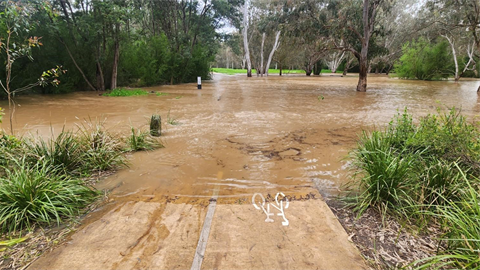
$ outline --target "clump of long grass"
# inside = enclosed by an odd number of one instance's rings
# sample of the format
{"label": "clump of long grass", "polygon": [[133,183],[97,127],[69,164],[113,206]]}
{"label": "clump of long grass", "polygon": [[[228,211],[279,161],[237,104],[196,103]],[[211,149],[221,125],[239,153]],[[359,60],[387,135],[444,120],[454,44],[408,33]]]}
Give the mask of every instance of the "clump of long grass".
{"label": "clump of long grass", "polygon": [[167,114],[167,123],[171,125],[179,125],[179,123],[177,119],[175,117],[171,116],[170,111],[170,109]]}
{"label": "clump of long grass", "polygon": [[420,269],[429,268],[447,268],[480,269],[480,182],[478,178],[480,171],[480,132],[476,123],[470,123],[455,108],[445,113],[423,117],[416,125],[411,115],[406,112],[395,116],[385,131],[365,132],[361,135],[357,146],[351,154],[355,172],[352,184],[358,188],[354,196],[345,198],[360,214],[370,207],[378,208],[382,215],[390,214],[401,218],[415,225],[423,226],[432,223],[441,226],[445,233],[443,241],[445,245],[437,256],[413,263]]}
{"label": "clump of long grass", "polygon": [[30,227],[35,223],[42,224],[60,223],[63,219],[72,217],[80,213],[82,208],[95,199],[97,193],[86,186],[84,182],[59,172],[60,169],[41,161],[33,165],[23,160],[15,160],[19,164],[11,169],[6,169],[6,174],[0,178],[0,225],[2,232],[7,233],[15,232]]}
{"label": "clump of long grass", "polygon": [[88,171],[104,171],[114,169],[127,164],[122,152],[122,145],[121,141],[118,137],[113,135],[104,128],[103,122],[85,121],[83,124],[78,126],[79,140],[82,146],[82,152],[83,168]]}
{"label": "clump of long grass", "polygon": [[32,141],[26,140],[26,151],[27,155],[31,161],[31,163],[36,163],[39,159],[52,166],[57,167],[62,169],[70,174],[80,174],[84,160],[82,159],[83,151],[82,146],[77,137],[71,132],[62,130],[62,132],[57,136],[46,140],[40,137],[39,137]]}
{"label": "clump of long grass", "polygon": [[126,139],[126,151],[138,151],[151,150],[163,147],[163,146],[159,141],[158,139],[151,136],[148,131],[143,131],[139,129],[136,129],[132,127],[131,130],[131,134]]}
{"label": "clump of long grass", "polygon": [[364,132],[361,136],[358,145],[351,155],[355,166],[355,176],[353,184],[359,187],[360,193],[355,197],[353,204],[360,213],[370,206],[380,206],[383,212],[390,210],[407,215],[418,213],[418,207],[441,205],[448,200],[455,199],[458,195],[458,191],[464,187],[463,181],[459,181],[460,174],[458,168],[470,174],[477,174],[480,163],[480,133],[477,126],[468,122],[457,110],[453,109],[446,113],[435,115],[429,115],[421,119],[418,124],[414,124],[412,116],[406,112],[396,115],[385,131]]}
{"label": "clump of long grass", "polygon": [[115,169],[120,166],[126,165],[125,148],[129,151],[151,150],[163,146],[158,139],[150,136],[149,131],[143,131],[132,128],[132,134],[126,138],[126,146],[120,137],[109,132],[100,121],[88,120],[77,126],[76,132],[62,130],[58,135],[46,139],[42,138],[18,138],[0,133],[0,233],[10,233],[29,228],[34,224],[50,224],[54,222],[59,223],[66,218],[70,218],[80,213],[84,207],[95,199],[97,193],[87,185],[83,178],[95,172]]}
{"label": "clump of long grass", "polygon": [[478,181],[474,181],[468,180],[467,176],[460,170],[461,178],[467,187],[462,190],[458,200],[448,200],[447,204],[439,206],[433,211],[425,211],[423,214],[434,216],[442,225],[446,233],[442,240],[445,244],[445,248],[440,250],[439,254],[421,261],[414,262],[420,266],[416,269],[443,269],[447,268],[460,269],[480,269],[480,263],[480,186],[474,186],[471,182],[478,183]]}
{"label": "clump of long grass", "polygon": [[386,135],[376,131],[370,134],[364,132],[360,139],[358,146],[354,153],[354,164],[358,170],[356,176],[359,180],[358,185],[362,191],[359,195],[353,198],[355,207],[359,214],[363,213],[368,207],[373,206],[378,207],[383,212],[389,209],[393,209],[402,204],[409,199],[409,182],[414,176],[415,159],[413,155],[402,155],[395,149],[391,147],[389,139],[384,136]]}
{"label": "clump of long grass", "polygon": [[135,96],[139,96],[146,95],[150,94],[146,91],[141,89],[130,89],[120,88],[116,88],[107,93],[104,93],[103,96],[116,97]]}
{"label": "clump of long grass", "polygon": [[0,131],[0,171],[5,167],[9,167],[9,165],[13,159],[13,158],[23,156],[24,150],[23,148],[24,144],[24,138],[18,138],[14,136],[6,134]]}

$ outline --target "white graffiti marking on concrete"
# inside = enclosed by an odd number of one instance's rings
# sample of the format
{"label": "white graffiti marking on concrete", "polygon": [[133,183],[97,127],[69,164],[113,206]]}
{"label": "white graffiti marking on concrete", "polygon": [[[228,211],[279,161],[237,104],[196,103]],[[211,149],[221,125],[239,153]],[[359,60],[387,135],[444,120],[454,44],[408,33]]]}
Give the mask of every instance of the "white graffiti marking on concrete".
{"label": "white graffiti marking on concrete", "polygon": [[[267,217],[264,222],[273,222],[275,221],[269,217],[273,216],[275,214],[270,212],[270,205],[278,210],[281,213],[277,213],[277,216],[281,216],[283,218],[282,225],[284,226],[288,226],[289,222],[285,216],[285,214],[284,210],[288,208],[289,206],[289,202],[284,193],[280,191],[275,197],[275,203],[277,204],[269,203],[268,202],[267,207],[265,210],[265,199],[262,194],[258,193],[255,193],[252,198],[252,203],[255,208],[259,210],[263,210]],[[257,196],[262,200],[259,201],[255,201],[255,200]],[[280,194],[283,197],[279,198]],[[285,201],[285,206],[284,204]]]}

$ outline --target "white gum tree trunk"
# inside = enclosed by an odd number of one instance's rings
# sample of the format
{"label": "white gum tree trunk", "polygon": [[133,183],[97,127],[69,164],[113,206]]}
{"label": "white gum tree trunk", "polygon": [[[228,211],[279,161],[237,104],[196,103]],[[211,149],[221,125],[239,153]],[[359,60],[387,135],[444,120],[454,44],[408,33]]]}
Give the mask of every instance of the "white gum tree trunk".
{"label": "white gum tree trunk", "polygon": [[275,39],[275,42],[269,55],[266,66],[266,70],[265,75],[268,76],[268,70],[269,68],[274,55],[275,51],[279,48],[280,44],[279,40],[281,32],[282,31],[277,31]]}
{"label": "white gum tree trunk", "polygon": [[242,30],[245,55],[245,59],[247,68],[247,77],[252,77],[252,68],[250,56],[248,38],[248,1],[245,1],[244,7],[243,10],[243,32]]}

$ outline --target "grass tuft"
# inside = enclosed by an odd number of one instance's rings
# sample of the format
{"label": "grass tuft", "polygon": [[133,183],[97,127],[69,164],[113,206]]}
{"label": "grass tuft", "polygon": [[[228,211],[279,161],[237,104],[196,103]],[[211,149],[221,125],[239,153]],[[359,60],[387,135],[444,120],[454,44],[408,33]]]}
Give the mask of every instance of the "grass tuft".
{"label": "grass tuft", "polygon": [[126,165],[125,157],[123,157],[121,140],[107,131],[104,127],[102,122],[85,121],[83,124],[78,126],[79,136],[79,140],[83,146],[83,152],[82,159],[84,160],[83,169],[90,172],[101,171],[105,171],[117,168],[118,167]]}
{"label": "grass tuft", "polygon": [[162,148],[163,146],[159,141],[159,140],[153,137],[149,134],[149,131],[143,131],[132,127],[131,130],[131,135],[127,137],[126,141],[126,145],[127,145],[126,151],[136,151],[153,150],[158,148]]}
{"label": "grass tuft", "polygon": [[34,223],[45,224],[50,224],[54,222],[58,224],[65,218],[70,218],[80,213],[81,209],[94,200],[97,194],[96,192],[86,186],[83,181],[72,178],[59,172],[60,169],[44,162],[39,162],[33,166],[24,160],[17,160],[18,165],[12,169],[7,169],[4,177],[0,178],[0,225],[2,232],[13,233],[26,228],[30,228]]}

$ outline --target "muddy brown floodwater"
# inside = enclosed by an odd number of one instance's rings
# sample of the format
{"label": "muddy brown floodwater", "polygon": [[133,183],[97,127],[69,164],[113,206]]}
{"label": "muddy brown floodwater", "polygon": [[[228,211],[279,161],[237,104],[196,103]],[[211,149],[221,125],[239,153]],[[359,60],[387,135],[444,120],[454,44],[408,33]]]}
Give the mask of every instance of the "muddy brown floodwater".
{"label": "muddy brown floodwater", "polygon": [[[103,119],[110,130],[121,133],[128,132],[130,126],[146,128],[147,119],[156,112],[162,115],[164,135],[162,139],[167,148],[154,151],[136,153],[130,157],[130,166],[99,182],[96,187],[110,191],[110,201],[102,208],[86,217],[82,226],[66,244],[45,255],[32,265],[31,269],[83,269],[94,268],[127,269],[190,268],[198,251],[204,268],[263,268],[321,268],[326,269],[365,268],[365,264],[322,199],[326,196],[335,195],[348,180],[348,162],[345,158],[362,130],[385,126],[395,113],[405,107],[417,115],[432,113],[438,108],[461,107],[464,114],[474,118],[480,111],[476,90],[479,81],[445,82],[425,82],[390,79],[384,76],[369,76],[369,92],[359,93],[354,91],[357,80],[355,76],[340,77],[327,75],[320,77],[290,76],[247,79],[243,76],[214,75],[214,80],[203,83],[203,90],[197,90],[194,84],[154,87],[146,90],[169,93],[165,96],[117,97],[102,97],[95,93],[85,92],[53,96],[23,96],[18,98],[14,124],[20,132],[33,132],[45,136],[57,133],[64,127],[72,128],[84,119]],[[259,193],[271,201],[278,192],[283,192],[290,200],[290,207],[284,210],[290,226],[281,226],[282,218],[275,215],[273,223],[264,223],[266,215],[252,206],[252,194]],[[209,227],[209,211],[213,195],[216,200],[216,209]],[[198,250],[206,226],[209,230],[205,238],[206,252]],[[166,123],[168,112],[179,124],[173,125]]]}

